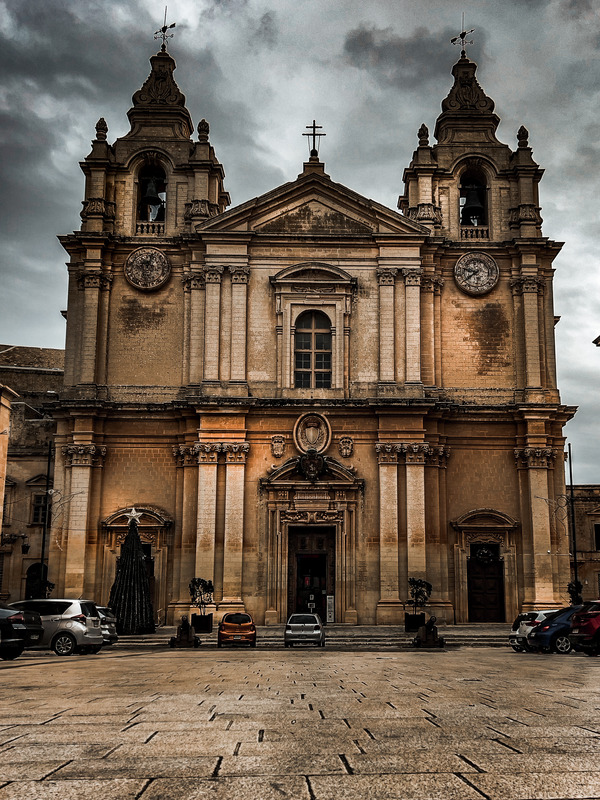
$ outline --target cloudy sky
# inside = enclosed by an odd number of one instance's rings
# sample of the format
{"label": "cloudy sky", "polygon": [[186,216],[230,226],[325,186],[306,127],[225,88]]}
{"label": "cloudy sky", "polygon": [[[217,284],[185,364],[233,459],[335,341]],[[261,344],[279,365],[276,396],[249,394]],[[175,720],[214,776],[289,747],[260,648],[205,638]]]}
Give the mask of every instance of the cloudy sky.
{"label": "cloudy sky", "polygon": [[[177,63],[176,77],[195,123],[204,116],[211,125],[210,139],[226,171],[226,185],[234,206],[297,176],[307,155],[304,128],[315,118],[327,134],[320,154],[332,179],[393,208],[402,189],[401,176],[417,143],[416,132],[422,121],[432,130],[451,83],[450,69],[460,52],[449,41],[459,31],[462,10],[475,41],[468,54],[478,63],[478,78],[502,119],[498,137],[514,149],[519,125],[528,127],[535,158],[546,171],[540,190],[545,236],[566,243],[556,262],[555,312],[562,317],[557,329],[559,380],[563,402],[581,407],[566,432],[574,448],[575,482],[600,482],[599,425],[600,350],[591,343],[600,333],[599,173],[600,151],[600,4],[595,0],[276,0],[169,0],[168,21],[177,23],[169,48]],[[152,35],[162,22],[163,4],[147,0],[0,0],[2,24],[0,34],[0,124],[2,173],[0,343],[64,347],[64,322],[59,312],[66,304],[66,257],[55,236],[78,228],[84,182],[77,163],[89,152],[96,121],[103,115],[109,125],[109,142],[128,131],[126,112],[149,72],[148,58],[159,48]]]}

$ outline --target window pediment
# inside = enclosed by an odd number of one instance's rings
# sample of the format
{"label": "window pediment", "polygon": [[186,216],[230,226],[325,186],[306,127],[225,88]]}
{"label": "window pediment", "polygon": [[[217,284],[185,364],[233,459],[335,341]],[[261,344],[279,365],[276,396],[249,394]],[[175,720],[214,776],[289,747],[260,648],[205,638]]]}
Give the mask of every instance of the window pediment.
{"label": "window pediment", "polygon": [[271,277],[271,282],[274,286],[278,286],[293,290],[293,286],[303,286],[302,291],[310,290],[315,291],[335,291],[335,287],[356,287],[357,281],[350,274],[339,268],[322,262],[306,262],[288,267]]}

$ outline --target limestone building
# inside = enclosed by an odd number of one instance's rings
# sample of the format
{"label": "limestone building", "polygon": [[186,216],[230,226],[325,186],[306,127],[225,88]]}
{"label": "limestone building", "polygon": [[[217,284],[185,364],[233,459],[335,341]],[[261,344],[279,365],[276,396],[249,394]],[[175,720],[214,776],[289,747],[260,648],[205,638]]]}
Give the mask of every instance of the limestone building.
{"label": "limestone building", "polygon": [[476,65],[462,53],[435,129],[433,145],[423,125],[396,212],[333,181],[315,149],[296,179],[232,209],[205,119],[195,129],[173,75],[176,63],[164,49],[151,58],[151,72],[129,110],[130,131],[110,145],[102,118],[83,168],[86,178],[81,230],[59,238],[70,257],[65,383],[58,405],[55,489],[72,500],[53,530],[49,577],[59,595],[88,596],[106,602],[126,528],[126,510],[139,509],[157,618],[171,621],[189,607],[188,583],[193,576],[214,580],[217,613],[245,607],[261,624],[283,622],[290,611],[313,607],[328,619],[352,624],[397,623],[402,619],[408,577],[425,577],[433,586],[430,609],[450,622],[511,620],[518,610],[563,604],[569,579],[568,541],[552,515],[553,499],[564,492],[562,427],[575,410],[561,405],[555,374],[552,263],[561,246],[542,235],[538,188],[541,174],[522,126],[514,151],[495,137],[499,119],[475,76]]}

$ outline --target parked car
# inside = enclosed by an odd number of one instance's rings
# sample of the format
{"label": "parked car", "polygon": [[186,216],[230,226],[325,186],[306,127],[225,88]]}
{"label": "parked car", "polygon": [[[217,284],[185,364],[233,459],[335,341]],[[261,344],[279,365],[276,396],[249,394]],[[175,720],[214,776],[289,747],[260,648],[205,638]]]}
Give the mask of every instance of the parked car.
{"label": "parked car", "polygon": [[33,599],[20,601],[11,604],[12,608],[27,611],[36,611],[40,614],[44,631],[39,647],[53,649],[56,654],[66,656],[75,653],[98,653],[102,647],[103,639],[100,619],[96,606],[91,600],[53,599]]}
{"label": "parked car", "polygon": [[20,656],[26,647],[33,646],[42,640],[43,632],[42,622],[39,614],[34,611],[18,610],[0,601],[0,658],[4,660],[12,660]]}
{"label": "parked car", "polygon": [[559,610],[549,615],[542,621],[534,626],[527,637],[527,643],[531,650],[540,650],[544,652],[554,652],[567,655],[572,649],[569,635],[571,628],[571,618],[582,606],[570,606]]}
{"label": "parked car", "polygon": [[116,630],[116,623],[117,621],[113,611],[108,607],[96,606],[100,617],[100,621],[104,645],[112,645],[118,641],[118,636]]}
{"label": "parked car", "polygon": [[556,611],[556,609],[547,609],[547,610],[524,612],[518,615],[513,624],[512,629],[509,635],[509,645],[517,652],[529,651],[529,646],[527,642],[527,637],[534,626]]}
{"label": "parked car", "polygon": [[582,651],[591,656],[596,656],[600,655],[600,600],[586,603],[573,615],[571,622],[571,630],[569,637],[571,643],[574,649]]}
{"label": "parked car", "polygon": [[292,614],[288,619],[284,633],[284,647],[291,647],[297,644],[313,644],[321,647],[325,647],[325,634],[322,620],[318,614],[308,613],[301,613],[297,614]]}
{"label": "parked car", "polygon": [[250,614],[239,612],[232,612],[224,615],[219,625],[217,636],[217,646],[221,647],[225,644],[239,645],[243,644],[247,644],[251,647],[256,647],[256,628],[253,620]]}

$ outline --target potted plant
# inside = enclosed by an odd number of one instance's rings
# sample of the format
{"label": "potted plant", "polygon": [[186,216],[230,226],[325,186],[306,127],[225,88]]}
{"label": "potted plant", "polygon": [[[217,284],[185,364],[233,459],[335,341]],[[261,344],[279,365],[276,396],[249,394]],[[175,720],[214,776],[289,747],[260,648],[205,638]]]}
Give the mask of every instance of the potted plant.
{"label": "potted plant", "polygon": [[418,613],[417,609],[425,606],[430,596],[432,589],[432,585],[428,582],[419,578],[408,578],[410,598],[408,603],[413,609],[412,613],[405,613],[405,632],[417,632],[419,628],[425,624],[425,612]]}
{"label": "potted plant", "polygon": [[191,605],[200,609],[200,614],[192,614],[192,625],[196,633],[211,633],[213,625],[213,613],[207,614],[206,609],[208,604],[212,603],[214,589],[212,581],[199,578],[193,578],[189,585],[191,600]]}

